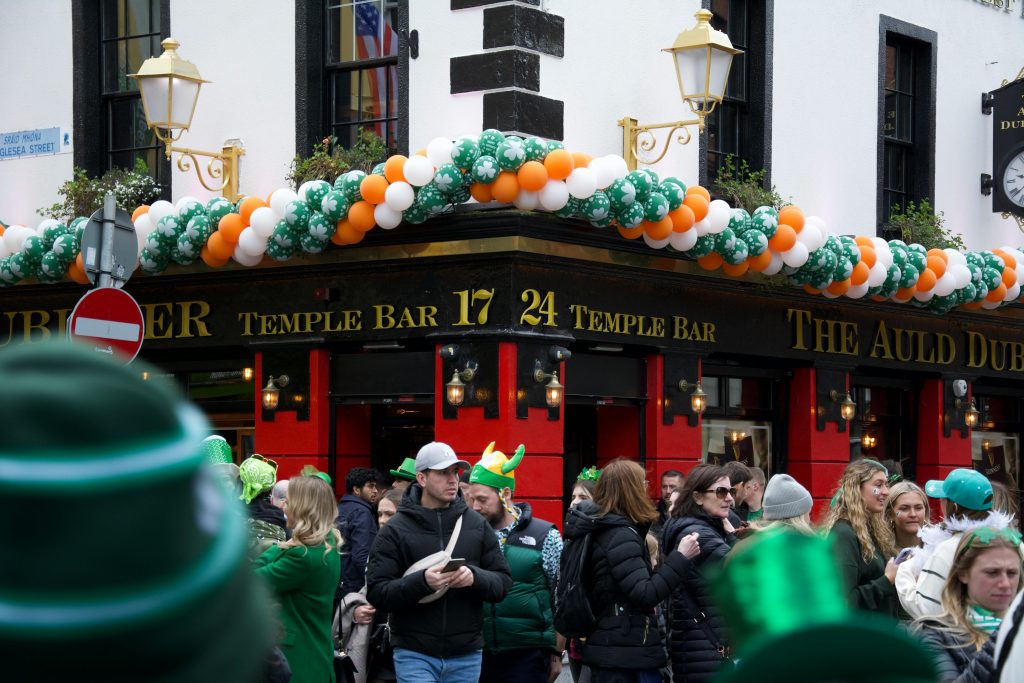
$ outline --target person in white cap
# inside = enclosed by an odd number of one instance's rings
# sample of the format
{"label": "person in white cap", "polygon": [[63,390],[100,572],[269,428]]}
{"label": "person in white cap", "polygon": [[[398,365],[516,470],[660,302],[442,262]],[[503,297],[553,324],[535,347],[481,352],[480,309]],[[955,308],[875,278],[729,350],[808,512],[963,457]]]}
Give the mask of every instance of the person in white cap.
{"label": "person in white cap", "polygon": [[397,680],[445,683],[476,683],[480,676],[483,645],[483,602],[502,602],[512,584],[510,572],[494,532],[484,518],[467,506],[459,487],[459,473],[470,465],[459,458],[448,444],[432,441],[421,448],[415,460],[416,482],[409,486],[392,520],[380,530],[371,551],[366,576],[369,602],[378,609],[389,612]]}

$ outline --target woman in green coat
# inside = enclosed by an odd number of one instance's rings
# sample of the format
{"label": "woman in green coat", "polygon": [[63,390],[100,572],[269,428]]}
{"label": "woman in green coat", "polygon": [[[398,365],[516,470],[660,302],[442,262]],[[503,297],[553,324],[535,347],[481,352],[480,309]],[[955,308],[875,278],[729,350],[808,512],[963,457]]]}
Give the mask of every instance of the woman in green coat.
{"label": "woman in green coat", "polygon": [[894,583],[897,566],[891,558],[895,553],[895,540],[892,528],[884,518],[885,503],[889,493],[887,470],[877,461],[865,459],[850,463],[841,476],[837,493],[824,525],[832,539],[838,565],[846,584],[851,605],[857,608],[898,617],[899,603]]}
{"label": "woman in green coat", "polygon": [[280,601],[279,618],[284,628],[281,647],[293,672],[292,683],[334,683],[333,648],[331,633],[333,598],[340,574],[340,535],[333,525],[337,512],[330,484],[314,476],[301,476],[290,479],[287,513],[292,536],[290,540],[274,545],[256,559],[256,573],[265,577]]}

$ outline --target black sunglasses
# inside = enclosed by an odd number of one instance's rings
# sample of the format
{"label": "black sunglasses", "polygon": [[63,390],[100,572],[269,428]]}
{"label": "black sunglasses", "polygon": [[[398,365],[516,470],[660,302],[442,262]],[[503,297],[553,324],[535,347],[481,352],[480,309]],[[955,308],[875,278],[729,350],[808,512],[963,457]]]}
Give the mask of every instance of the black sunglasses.
{"label": "black sunglasses", "polygon": [[727,488],[723,486],[720,486],[714,489],[703,490],[702,492],[709,493],[714,493],[718,499],[724,500],[727,496],[731,496],[735,497],[736,493],[736,487]]}

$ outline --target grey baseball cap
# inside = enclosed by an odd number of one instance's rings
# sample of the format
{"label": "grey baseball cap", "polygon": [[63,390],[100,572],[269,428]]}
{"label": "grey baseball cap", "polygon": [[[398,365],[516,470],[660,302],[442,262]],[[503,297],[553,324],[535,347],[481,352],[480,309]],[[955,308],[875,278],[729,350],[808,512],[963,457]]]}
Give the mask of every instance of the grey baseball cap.
{"label": "grey baseball cap", "polygon": [[467,461],[459,459],[454,450],[446,443],[433,441],[425,445],[418,451],[415,462],[416,473],[427,470],[443,470],[457,464],[464,469],[469,469],[470,465]]}

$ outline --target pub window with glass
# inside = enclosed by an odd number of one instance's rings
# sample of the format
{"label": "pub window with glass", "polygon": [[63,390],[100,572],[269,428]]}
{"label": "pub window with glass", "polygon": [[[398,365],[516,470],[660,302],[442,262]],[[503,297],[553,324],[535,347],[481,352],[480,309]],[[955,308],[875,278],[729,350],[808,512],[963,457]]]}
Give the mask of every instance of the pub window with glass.
{"label": "pub window with glass", "polygon": [[769,476],[772,470],[773,430],[777,400],[777,381],[769,378],[734,377],[705,375],[702,379],[702,386],[707,395],[707,407],[702,419],[702,462],[718,464],[736,460],[752,467],[759,467]]}

